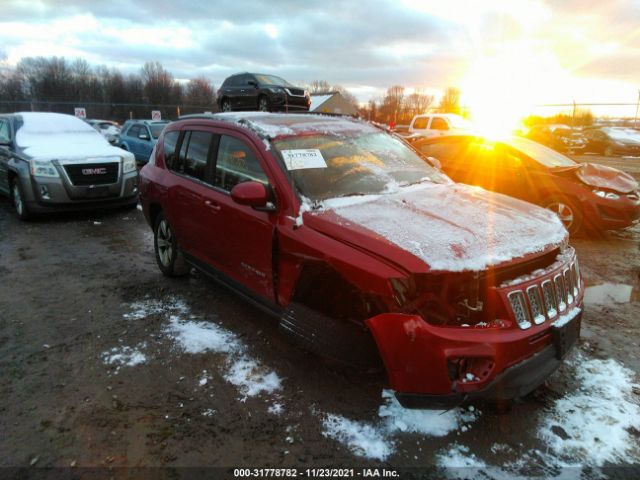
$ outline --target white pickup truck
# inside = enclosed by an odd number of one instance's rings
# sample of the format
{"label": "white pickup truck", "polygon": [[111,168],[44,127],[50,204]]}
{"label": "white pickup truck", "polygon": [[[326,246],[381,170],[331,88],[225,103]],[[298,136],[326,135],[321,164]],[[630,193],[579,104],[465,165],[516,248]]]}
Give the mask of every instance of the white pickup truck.
{"label": "white pickup truck", "polygon": [[424,137],[447,135],[465,134],[474,133],[475,130],[470,122],[459,115],[453,114],[421,114],[415,116],[410,123],[408,131],[408,136],[413,137],[419,136]]}

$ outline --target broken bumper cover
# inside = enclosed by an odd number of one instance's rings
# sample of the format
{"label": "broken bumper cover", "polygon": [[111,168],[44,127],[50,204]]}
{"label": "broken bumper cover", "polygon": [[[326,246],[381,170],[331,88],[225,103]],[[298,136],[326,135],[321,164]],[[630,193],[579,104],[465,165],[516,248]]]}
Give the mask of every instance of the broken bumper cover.
{"label": "broken bumper cover", "polygon": [[[400,404],[406,408],[449,408],[473,399],[498,400],[508,400],[525,396],[543,383],[558,367],[579,336],[582,310],[577,308],[576,314],[562,325],[546,325],[546,329],[527,336],[518,335],[519,332],[504,331],[484,332],[480,330],[460,332],[460,329],[445,329],[429,325],[419,317],[393,314],[380,315],[367,321],[374,334],[389,375],[391,385]],[[456,373],[452,375],[451,364],[460,359],[468,359],[473,380],[468,383]],[[379,342],[381,332],[385,333],[384,346]],[[449,335],[442,335],[444,330],[449,330]],[[534,349],[535,353],[526,355]]]}

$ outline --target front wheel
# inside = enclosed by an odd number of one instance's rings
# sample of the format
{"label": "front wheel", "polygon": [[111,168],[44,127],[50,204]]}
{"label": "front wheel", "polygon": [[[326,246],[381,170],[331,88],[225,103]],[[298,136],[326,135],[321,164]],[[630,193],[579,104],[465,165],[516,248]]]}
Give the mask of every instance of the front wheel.
{"label": "front wheel", "polygon": [[259,97],[258,102],[258,110],[262,112],[268,112],[270,111],[270,107],[269,102],[267,97],[263,95]]}
{"label": "front wheel", "polygon": [[19,179],[15,178],[11,180],[11,193],[12,201],[16,214],[20,220],[28,220],[30,216],[24,197],[21,185]]}
{"label": "front wheel", "polygon": [[221,110],[224,112],[230,112],[231,110],[231,105],[228,99],[224,99],[221,104]]}
{"label": "front wheel", "polygon": [[608,157],[614,156],[614,151],[612,147],[611,146],[607,146],[604,150],[604,155]]}
{"label": "front wheel", "polygon": [[189,269],[180,250],[171,226],[162,212],[157,217],[154,227],[154,248],[157,263],[161,271],[165,276],[172,277],[182,276],[189,273]]}
{"label": "front wheel", "polygon": [[562,198],[553,198],[546,200],[543,206],[557,215],[557,216],[571,235],[578,233],[582,226],[583,220],[583,216],[580,207],[566,199]]}

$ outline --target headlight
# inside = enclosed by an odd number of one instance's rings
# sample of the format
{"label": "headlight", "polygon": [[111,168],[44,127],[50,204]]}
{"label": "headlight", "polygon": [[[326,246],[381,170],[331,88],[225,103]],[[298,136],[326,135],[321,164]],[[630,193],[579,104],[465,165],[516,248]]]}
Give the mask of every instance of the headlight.
{"label": "headlight", "polygon": [[600,190],[595,189],[597,190],[593,190],[593,193],[598,196],[602,198],[610,199],[615,200],[620,198],[618,194],[611,192],[607,192]]}
{"label": "headlight", "polygon": [[135,171],[137,167],[136,164],[135,157],[131,156],[132,157],[127,156],[129,157],[124,157],[123,162],[123,173],[127,173],[133,171]]}
{"label": "headlight", "polygon": [[35,160],[31,159],[30,162],[30,170],[32,176],[49,177],[57,178],[59,175],[54,165],[48,160]]}

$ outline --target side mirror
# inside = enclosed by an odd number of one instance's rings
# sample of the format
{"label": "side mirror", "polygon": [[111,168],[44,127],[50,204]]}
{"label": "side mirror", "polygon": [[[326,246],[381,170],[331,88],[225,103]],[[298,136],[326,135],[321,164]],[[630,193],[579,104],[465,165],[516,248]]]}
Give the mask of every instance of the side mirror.
{"label": "side mirror", "polygon": [[140,133],[142,134],[139,134],[138,138],[144,140],[149,140],[149,136],[145,133]]}
{"label": "side mirror", "polygon": [[249,206],[258,209],[272,210],[272,207],[269,207],[269,193],[264,184],[254,181],[250,181],[246,182],[240,183],[233,187],[230,193],[233,201],[239,204]]}
{"label": "side mirror", "polygon": [[256,88],[258,87],[258,85],[256,81],[254,80],[250,80],[246,83],[249,83],[247,84]]}
{"label": "side mirror", "polygon": [[436,158],[431,156],[428,156],[427,159],[430,164],[437,169],[440,170],[442,169],[442,165],[440,161]]}

